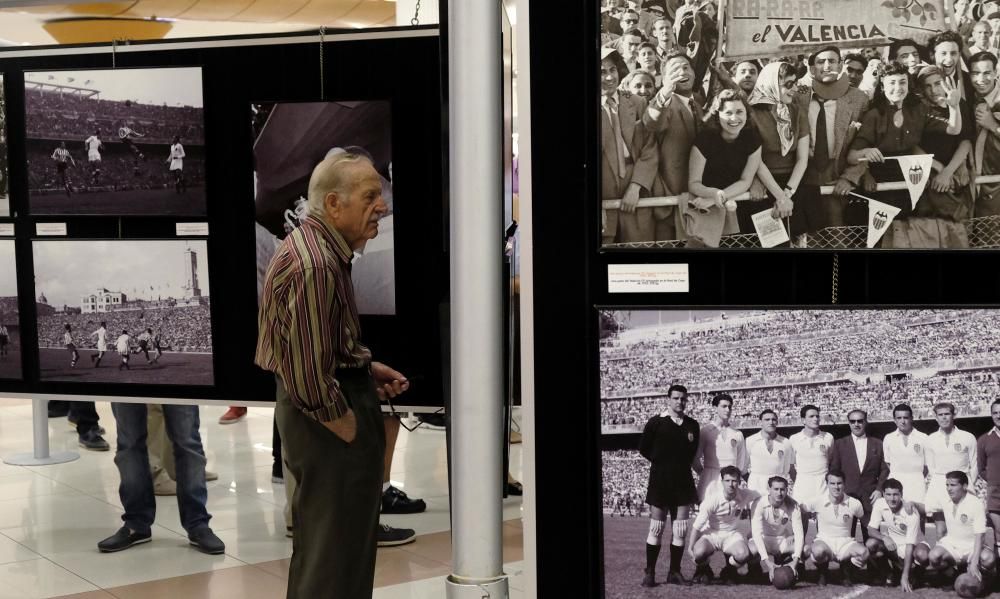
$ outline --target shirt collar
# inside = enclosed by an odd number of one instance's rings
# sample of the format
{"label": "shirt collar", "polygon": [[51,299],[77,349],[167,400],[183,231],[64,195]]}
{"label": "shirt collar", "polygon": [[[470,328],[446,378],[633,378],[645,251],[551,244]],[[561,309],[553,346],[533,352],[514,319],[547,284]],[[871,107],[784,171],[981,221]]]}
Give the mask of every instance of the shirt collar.
{"label": "shirt collar", "polygon": [[308,215],[303,223],[303,227],[315,229],[330,246],[337,257],[345,264],[350,264],[354,254],[344,238],[337,230],[330,226],[323,220],[314,216]]}
{"label": "shirt collar", "polygon": [[610,96],[606,95],[601,95],[601,104],[602,108],[606,106],[609,98],[613,99],[617,105],[619,102],[619,93],[616,89]]}
{"label": "shirt collar", "polygon": [[864,434],[859,437],[852,434],[851,435],[851,436],[855,443],[866,440],[868,435]]}
{"label": "shirt collar", "polygon": [[996,435],[996,436],[1000,437],[1000,430],[995,426],[994,426],[991,431],[991,433]]}
{"label": "shirt collar", "polygon": [[992,107],[997,101],[1000,96],[1000,83],[995,82],[992,90],[986,94],[983,98],[988,106]]}

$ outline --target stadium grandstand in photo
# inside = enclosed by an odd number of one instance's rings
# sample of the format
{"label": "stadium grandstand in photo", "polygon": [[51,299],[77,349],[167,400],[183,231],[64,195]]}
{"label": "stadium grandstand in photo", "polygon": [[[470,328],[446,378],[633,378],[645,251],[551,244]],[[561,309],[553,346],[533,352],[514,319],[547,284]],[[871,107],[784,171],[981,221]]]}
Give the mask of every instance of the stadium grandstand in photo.
{"label": "stadium grandstand in photo", "polygon": [[205,141],[201,75],[201,68],[168,68],[83,71],[29,72],[25,74],[28,181],[31,209],[34,214],[75,214],[196,216],[205,215]]}
{"label": "stadium grandstand in photo", "polygon": [[155,384],[208,385],[213,384],[213,348],[205,241],[157,240],[85,240],[61,241],[35,241],[36,301],[39,360],[42,380]]}
{"label": "stadium grandstand in photo", "polygon": [[[893,562],[873,539],[876,531],[885,538],[907,527],[867,528],[873,513],[889,509],[882,494],[894,492],[887,481],[902,480],[902,506],[893,519],[909,513],[921,528],[907,580],[918,595],[936,598],[971,595],[967,560],[938,561],[938,557],[958,550],[944,527],[966,504],[950,493],[962,486],[956,471],[966,478],[968,498],[992,528],[1000,524],[1000,480],[994,480],[1000,454],[992,453],[993,425],[1000,417],[1000,354],[996,342],[1000,328],[1000,309],[718,310],[662,310],[600,311],[600,394],[605,598],[680,596],[710,599],[733,597],[764,599],[776,591],[753,542],[751,523],[773,506],[771,481],[780,476],[792,505],[806,516],[802,552],[795,562],[793,549],[769,550],[776,567],[783,562],[796,568],[791,595],[821,599],[902,596],[903,550]],[[999,583],[993,565],[1000,535],[983,527],[980,564],[985,595]],[[829,510],[837,517],[837,506],[858,510],[854,520],[844,517],[855,536],[839,538],[833,556],[824,553],[831,541]],[[736,495],[722,497],[728,474],[719,467],[734,465]],[[920,457],[914,465],[900,459],[899,447]],[[843,481],[844,502],[833,499],[833,484]],[[686,424],[675,425],[680,397]],[[879,482],[858,491],[868,478]],[[859,439],[868,449],[856,455]],[[676,505],[689,508],[686,519]],[[670,549],[676,538],[683,550]]]}
{"label": "stadium grandstand in photo", "polygon": [[[620,312],[606,314],[601,349],[601,412],[603,434],[640,432],[648,418],[661,410],[665,391],[674,381],[686,385],[690,393],[687,414],[700,420],[710,413],[712,395],[724,392],[734,396],[733,425],[756,426],[758,413],[767,406],[777,411],[782,424],[797,423],[800,406],[811,403],[821,407],[827,423],[841,422],[847,411],[860,406],[869,411],[869,421],[890,420],[893,405],[909,402],[918,418],[930,418],[932,405],[938,401],[953,401],[961,416],[989,415],[989,404],[1000,392],[1000,349],[996,341],[1000,328],[1000,310],[906,309],[900,310],[823,310],[690,312]],[[669,321],[642,322],[661,315]]]}

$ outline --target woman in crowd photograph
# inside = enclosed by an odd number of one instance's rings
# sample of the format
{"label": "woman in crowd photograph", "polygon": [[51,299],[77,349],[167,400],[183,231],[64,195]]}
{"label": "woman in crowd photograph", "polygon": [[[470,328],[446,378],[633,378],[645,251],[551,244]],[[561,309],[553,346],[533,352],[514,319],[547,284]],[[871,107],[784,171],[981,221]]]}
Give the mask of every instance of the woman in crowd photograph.
{"label": "woman in crowd photograph", "polygon": [[[956,137],[962,130],[961,99],[958,91],[949,80],[943,79],[939,84],[944,95],[942,102],[947,108],[947,118],[943,118],[918,96],[909,92],[909,75],[907,67],[899,63],[892,63],[885,68],[881,88],[875,95],[873,106],[864,116],[858,133],[852,143],[848,158],[848,164],[867,163],[869,172],[876,183],[896,182],[903,181],[903,174],[898,160],[886,160],[896,156],[928,153],[920,147],[927,132],[942,132]],[[869,183],[866,190],[875,199],[900,209],[891,229],[882,239],[882,247],[928,247],[929,240],[914,229],[912,238],[910,227],[900,224],[908,218],[914,210],[907,189],[875,191]]]}
{"label": "woman in crowd photograph", "polygon": [[750,108],[742,93],[727,88],[716,96],[704,127],[697,135],[690,153],[688,189],[691,197],[682,211],[688,247],[718,247],[722,235],[738,232],[735,197],[749,190],[761,163],[761,139],[750,122]]}
{"label": "woman in crowd photograph", "polygon": [[750,200],[737,203],[737,216],[741,233],[751,234],[755,232],[752,215],[769,208],[773,209],[772,215],[776,218],[792,217],[791,235],[796,235],[805,232],[798,225],[793,203],[801,206],[807,202],[815,202],[819,191],[817,186],[799,186],[808,164],[810,145],[810,131],[807,112],[798,104],[797,79],[794,67],[786,62],[771,62],[762,69],[748,100],[751,107],[750,116],[762,143],[761,164],[750,190]]}

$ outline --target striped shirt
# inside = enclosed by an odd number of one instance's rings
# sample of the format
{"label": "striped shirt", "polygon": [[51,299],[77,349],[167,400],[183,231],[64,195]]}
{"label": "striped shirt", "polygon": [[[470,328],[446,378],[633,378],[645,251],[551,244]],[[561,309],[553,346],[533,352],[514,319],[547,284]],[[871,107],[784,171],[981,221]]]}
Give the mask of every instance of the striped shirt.
{"label": "striped shirt", "polygon": [[345,414],[349,407],[335,375],[337,368],[358,368],[370,365],[371,352],[359,342],[360,328],[350,273],[352,251],[340,234],[317,217],[310,216],[278,246],[267,272],[259,312],[259,334],[255,361],[257,365],[278,375],[288,391],[292,403],[310,417],[321,422],[333,421]]}

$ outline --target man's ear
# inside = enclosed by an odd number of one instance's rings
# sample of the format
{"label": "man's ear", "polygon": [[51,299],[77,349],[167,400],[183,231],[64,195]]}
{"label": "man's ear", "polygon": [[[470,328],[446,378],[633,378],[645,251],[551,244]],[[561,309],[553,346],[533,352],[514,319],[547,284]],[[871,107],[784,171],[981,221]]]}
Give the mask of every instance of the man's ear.
{"label": "man's ear", "polygon": [[324,197],[324,207],[329,214],[336,214],[341,205],[340,196],[334,191],[330,191]]}

